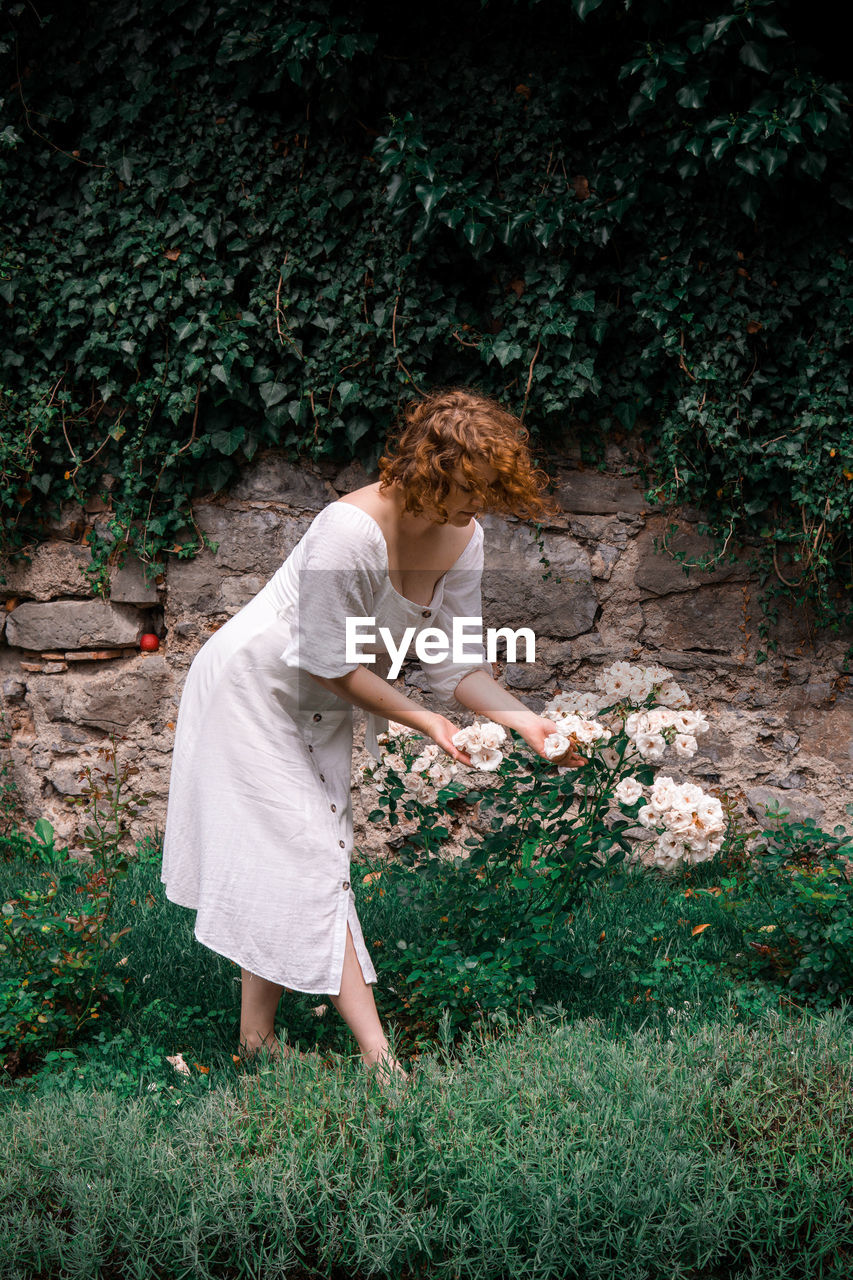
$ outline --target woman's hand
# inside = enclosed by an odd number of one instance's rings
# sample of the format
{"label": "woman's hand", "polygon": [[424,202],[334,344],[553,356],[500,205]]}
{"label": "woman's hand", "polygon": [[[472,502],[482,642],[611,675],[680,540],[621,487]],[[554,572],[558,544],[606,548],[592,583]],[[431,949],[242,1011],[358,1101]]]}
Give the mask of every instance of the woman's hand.
{"label": "woman's hand", "polygon": [[[544,746],[545,739],[551,735],[558,732],[557,726],[551,721],[539,716],[532,716],[529,720],[519,724],[517,730],[527,744],[538,754],[545,759]],[[572,745],[568,757],[560,762],[561,766],[573,768],[581,767],[587,763]]]}
{"label": "woman's hand", "polygon": [[455,760],[469,767],[473,767],[470,756],[452,742],[453,735],[459,731],[459,726],[455,725],[448,719],[437,713],[433,713],[425,729],[432,739]]}

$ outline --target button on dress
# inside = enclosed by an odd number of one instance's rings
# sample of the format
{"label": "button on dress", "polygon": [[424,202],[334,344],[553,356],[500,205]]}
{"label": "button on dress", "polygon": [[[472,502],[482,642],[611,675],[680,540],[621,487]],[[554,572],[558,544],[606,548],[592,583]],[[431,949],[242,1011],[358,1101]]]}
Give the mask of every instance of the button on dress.
{"label": "button on dress", "polygon": [[[415,628],[407,653],[411,655],[418,632],[437,626],[451,639],[453,617],[480,618],[484,531],[476,520],[471,538],[452,568],[440,578],[429,606],[406,599],[391,586],[386,543],[378,522],[355,504],[337,501],[322,510],[265,588],[209,638],[193,660],[182,691],[173,752],[161,875],[168,900],[197,912],[194,933],[199,942],[251,972],[295,991],[339,995],[348,924],[364,980],[374,983],[378,977],[364,941],[350,881],[353,832],[351,789],[353,706],[313,680],[311,674],[333,678],[354,670],[358,663],[346,661],[347,618],[361,619],[358,651],[366,668],[387,675],[391,659],[377,631],[385,626],[398,646],[407,628]],[[421,664],[428,687],[451,710],[456,684],[474,669],[490,670],[482,645],[467,634],[464,663],[449,657]],[[366,747],[379,759],[377,737],[388,721],[367,715]]]}

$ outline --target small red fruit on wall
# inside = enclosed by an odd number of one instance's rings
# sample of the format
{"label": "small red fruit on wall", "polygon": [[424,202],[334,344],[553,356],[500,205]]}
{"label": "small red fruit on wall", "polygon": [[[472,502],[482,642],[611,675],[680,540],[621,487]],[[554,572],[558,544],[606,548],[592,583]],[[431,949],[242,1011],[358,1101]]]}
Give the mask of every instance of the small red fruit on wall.
{"label": "small red fruit on wall", "polygon": [[147,633],[142,635],[139,643],[141,650],[152,652],[159,650],[159,640],[155,633]]}

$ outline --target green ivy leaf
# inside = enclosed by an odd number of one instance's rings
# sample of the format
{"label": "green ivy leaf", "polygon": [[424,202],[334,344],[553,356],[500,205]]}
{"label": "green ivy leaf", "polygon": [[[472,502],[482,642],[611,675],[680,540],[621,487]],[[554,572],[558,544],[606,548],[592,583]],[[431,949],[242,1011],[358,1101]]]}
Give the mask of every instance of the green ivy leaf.
{"label": "green ivy leaf", "polygon": [[517,359],[521,359],[523,352],[519,343],[511,340],[503,339],[495,339],[491,346],[491,351],[495,358],[503,368],[512,360]]}
{"label": "green ivy leaf", "polygon": [[604,0],[572,0],[572,7],[579,18],[583,21],[593,12],[601,6]]}
{"label": "green ivy leaf", "polygon": [[228,430],[220,430],[211,434],[211,446],[219,452],[227,456],[233,454],[242,443],[245,437],[245,426],[236,426]]}
{"label": "green ivy leaf", "polygon": [[747,66],[764,73],[769,73],[770,69],[766,59],[766,48],[753,42],[746,42],[741,48],[739,54],[740,61]]}
{"label": "green ivy leaf", "polygon": [[288,393],[287,387],[281,382],[270,381],[259,385],[259,391],[261,398],[268,409],[282,401]]}
{"label": "green ivy leaf", "polygon": [[341,408],[345,408],[351,403],[359,400],[362,394],[359,384],[345,381],[337,384],[337,392],[339,397]]}

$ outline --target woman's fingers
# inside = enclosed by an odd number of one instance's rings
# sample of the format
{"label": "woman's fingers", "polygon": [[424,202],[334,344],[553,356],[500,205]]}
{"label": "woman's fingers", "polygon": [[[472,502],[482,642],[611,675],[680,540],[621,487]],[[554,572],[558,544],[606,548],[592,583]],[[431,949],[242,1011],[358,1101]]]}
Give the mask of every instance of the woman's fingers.
{"label": "woman's fingers", "polygon": [[464,751],[453,743],[452,738],[454,733],[458,731],[455,726],[449,723],[447,735],[445,741],[439,741],[439,745],[443,747],[453,759],[469,767],[472,767],[472,762],[469,754]]}
{"label": "woman's fingers", "polygon": [[445,717],[436,714],[428,731],[429,735],[437,745],[455,760],[470,766],[471,762],[469,756],[452,742],[453,734],[457,732],[457,727]]}
{"label": "woman's fingers", "polygon": [[[539,722],[545,733],[539,745],[533,744],[539,755],[546,759],[550,759],[545,754],[544,745],[548,737],[560,731],[553,722],[544,719]],[[574,768],[583,767],[587,762],[578,752],[572,741],[567,757],[559,760],[560,766]]]}

